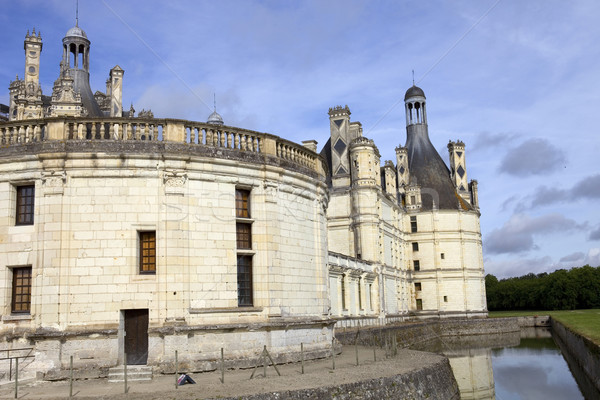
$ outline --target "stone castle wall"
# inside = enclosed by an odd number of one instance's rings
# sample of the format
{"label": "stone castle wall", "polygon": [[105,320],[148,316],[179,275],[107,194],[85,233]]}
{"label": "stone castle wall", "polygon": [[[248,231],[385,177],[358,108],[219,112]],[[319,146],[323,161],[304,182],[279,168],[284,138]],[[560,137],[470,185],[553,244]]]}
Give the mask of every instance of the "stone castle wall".
{"label": "stone castle wall", "polygon": [[[218,150],[199,145],[149,141],[79,140],[51,140],[16,144],[0,149],[0,296],[2,348],[35,347],[36,358],[29,370],[49,372],[65,366],[70,354],[75,356],[76,365],[103,368],[123,362],[123,309],[149,309],[149,364],[168,370],[177,349],[192,371],[213,368],[223,346],[231,363],[243,364],[243,359],[259,353],[266,344],[281,362],[295,356],[302,342],[314,357],[332,342],[332,324],[328,315],[326,226],[325,211],[327,200],[323,177],[319,171],[280,156],[228,148]],[[253,307],[238,307],[235,188],[249,189],[253,247],[243,253],[252,255]],[[11,314],[12,267],[32,266],[31,313]],[[35,185],[34,224],[15,226],[16,187],[24,184]],[[139,233],[143,231],[156,231],[156,273],[140,274]]]}

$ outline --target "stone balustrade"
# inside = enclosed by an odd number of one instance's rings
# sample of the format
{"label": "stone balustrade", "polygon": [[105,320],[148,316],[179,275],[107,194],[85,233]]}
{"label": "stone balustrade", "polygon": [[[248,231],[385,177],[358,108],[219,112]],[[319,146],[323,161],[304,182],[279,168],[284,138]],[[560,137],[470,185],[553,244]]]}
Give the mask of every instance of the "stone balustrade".
{"label": "stone balustrade", "polygon": [[323,162],[315,152],[303,146],[270,134],[226,126],[217,126],[205,123],[182,120],[166,119],[126,118],[44,118],[46,119],[0,122],[0,145],[4,147],[28,143],[57,140],[100,141],[104,140],[170,142],[226,149],[232,151],[249,152],[273,156],[323,174],[324,170]]}

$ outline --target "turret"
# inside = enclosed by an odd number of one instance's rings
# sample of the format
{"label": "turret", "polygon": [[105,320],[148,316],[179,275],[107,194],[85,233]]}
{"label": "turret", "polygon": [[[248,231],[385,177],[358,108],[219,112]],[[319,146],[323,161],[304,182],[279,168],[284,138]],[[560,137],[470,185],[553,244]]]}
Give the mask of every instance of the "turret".
{"label": "turret", "polygon": [[117,65],[111,69],[109,78],[110,82],[110,94],[107,89],[107,95],[110,99],[110,117],[122,117],[123,113],[122,102],[122,82],[124,71],[120,66]]}
{"label": "turret", "polygon": [[10,120],[34,119],[43,117],[42,89],[39,83],[39,77],[40,57],[42,49],[42,41],[41,34],[36,32],[34,27],[31,34],[27,31],[24,43],[25,59],[25,74],[23,80],[19,80],[18,76],[9,86],[10,95],[9,116]]}
{"label": "turret", "polygon": [[39,75],[40,57],[42,49],[42,40],[40,32],[36,33],[34,28],[31,35],[27,32],[24,44],[25,56],[25,76],[24,80],[26,85],[33,83],[36,87],[39,86]]}
{"label": "turret", "polygon": [[378,243],[379,231],[379,215],[378,206],[381,187],[380,154],[373,141],[361,136],[353,140],[349,146],[351,169],[351,189],[352,213],[355,243],[356,257],[379,263],[381,256]]}
{"label": "turret", "polygon": [[337,106],[329,109],[330,129],[330,147],[332,184],[334,188],[339,187],[346,187],[350,186],[350,172],[351,168],[350,163],[349,148],[349,144],[355,139],[362,136],[362,125],[358,122],[350,122],[350,117],[351,113],[348,107]]}
{"label": "turret", "polygon": [[465,201],[471,201],[468,191],[467,176],[465,158],[465,145],[462,141],[458,140],[455,142],[450,141],[447,146],[449,153],[451,178],[458,193]]}
{"label": "turret", "polygon": [[384,166],[382,169],[382,176],[383,178],[382,187],[385,193],[386,193],[395,199],[397,198],[397,183],[396,170],[392,161],[390,160],[386,160]]}
{"label": "turret", "polygon": [[399,193],[400,194],[404,193],[404,186],[409,183],[409,172],[408,161],[407,148],[400,146],[395,148],[396,154],[396,161],[397,181],[397,185]]}

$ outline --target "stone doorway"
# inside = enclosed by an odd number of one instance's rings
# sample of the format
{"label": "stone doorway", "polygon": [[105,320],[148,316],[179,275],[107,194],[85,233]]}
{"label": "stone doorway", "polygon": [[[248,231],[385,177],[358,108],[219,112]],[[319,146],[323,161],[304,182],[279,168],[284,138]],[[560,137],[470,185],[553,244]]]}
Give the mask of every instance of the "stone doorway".
{"label": "stone doorway", "polygon": [[148,326],[149,314],[148,309],[133,309],[131,310],[123,310],[124,320],[124,350],[126,354],[126,361],[128,365],[144,365],[147,363],[148,353]]}

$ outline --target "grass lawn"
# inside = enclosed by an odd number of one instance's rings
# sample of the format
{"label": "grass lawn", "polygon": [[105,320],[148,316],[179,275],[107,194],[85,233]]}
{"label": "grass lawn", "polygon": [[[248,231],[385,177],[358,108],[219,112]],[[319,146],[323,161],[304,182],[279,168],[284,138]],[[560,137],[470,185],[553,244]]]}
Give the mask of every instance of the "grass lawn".
{"label": "grass lawn", "polygon": [[590,339],[596,344],[600,345],[600,309],[590,309],[588,310],[551,311],[498,311],[490,312],[489,316],[493,318],[504,317],[530,316],[541,315],[549,315],[574,331]]}

